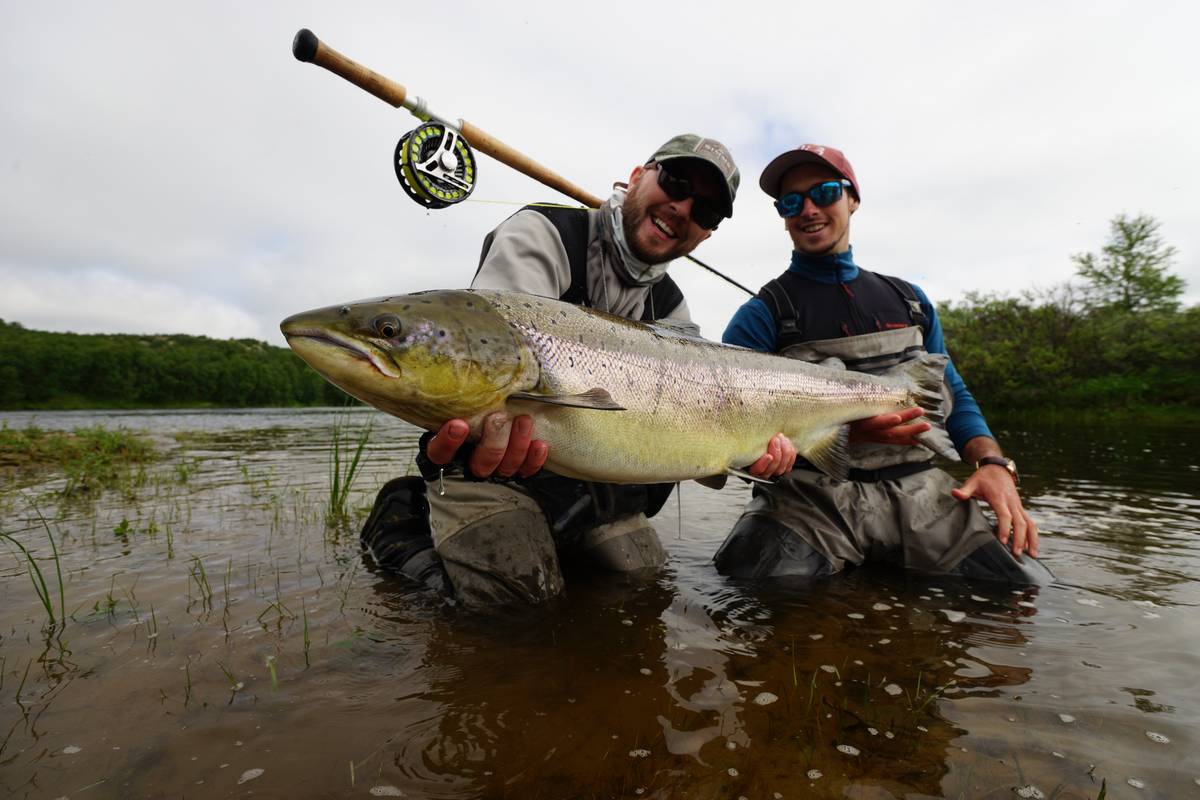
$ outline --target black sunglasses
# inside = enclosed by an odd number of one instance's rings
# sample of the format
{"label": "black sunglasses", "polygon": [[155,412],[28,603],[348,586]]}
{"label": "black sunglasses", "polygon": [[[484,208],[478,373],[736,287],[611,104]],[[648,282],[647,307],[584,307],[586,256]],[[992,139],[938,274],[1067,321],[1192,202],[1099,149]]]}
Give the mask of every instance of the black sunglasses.
{"label": "black sunglasses", "polygon": [[784,218],[792,218],[801,212],[805,197],[809,197],[817,208],[825,208],[837,202],[843,195],[843,187],[851,187],[850,182],[845,179],[840,180],[832,180],[820,183],[804,191],[790,192],[780,197],[774,204],[780,216]]}
{"label": "black sunglasses", "polygon": [[657,181],[660,188],[671,200],[680,202],[692,197],[691,219],[700,227],[707,230],[715,230],[725,215],[711,199],[695,193],[691,179],[676,173],[664,163],[654,162],[657,169]]}

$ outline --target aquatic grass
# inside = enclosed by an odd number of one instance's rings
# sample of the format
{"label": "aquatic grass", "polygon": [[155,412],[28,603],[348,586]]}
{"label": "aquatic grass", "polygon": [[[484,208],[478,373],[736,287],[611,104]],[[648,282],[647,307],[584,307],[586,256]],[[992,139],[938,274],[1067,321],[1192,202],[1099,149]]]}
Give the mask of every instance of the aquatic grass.
{"label": "aquatic grass", "polygon": [[212,608],[212,590],[205,571],[203,563],[199,556],[194,556],[192,566],[189,571],[191,578],[195,583],[201,599],[206,610]]}
{"label": "aquatic grass", "polygon": [[311,643],[309,621],[305,604],[302,598],[302,621],[303,643],[303,651],[306,669],[310,666],[310,659],[309,654]]}
{"label": "aquatic grass", "polygon": [[56,617],[53,605],[50,587],[35,557],[17,538],[0,530],[0,538],[18,548],[24,558],[25,566],[35,591],[47,617],[47,626],[52,628],[60,624],[65,625],[66,621],[65,602],[65,591],[61,563],[61,557],[48,522],[38,506],[31,499],[25,498],[43,526],[50,544],[57,580],[59,611]]}
{"label": "aquatic grass", "polygon": [[373,422],[370,418],[366,424],[359,427],[355,435],[351,437],[347,418],[341,418],[334,422],[329,457],[329,491],[326,512],[326,524],[331,527],[345,523],[349,517],[347,506],[350,493],[364,463],[364,452],[371,433]]}
{"label": "aquatic grass", "polygon": [[278,679],[276,667],[276,657],[273,655],[267,655],[265,659],[265,665],[268,670],[271,684],[271,691],[273,693],[278,691]]}
{"label": "aquatic grass", "polygon": [[217,664],[226,678],[231,688],[231,692],[228,704],[232,704],[233,700],[237,693],[244,688],[244,683],[238,680],[231,670],[225,666],[222,662],[218,661]]}
{"label": "aquatic grass", "polygon": [[150,606],[150,615],[146,622],[147,634],[148,640],[152,641],[157,639],[158,635],[158,625],[155,610],[152,603]]}
{"label": "aquatic grass", "polygon": [[8,542],[19,549],[24,559],[26,569],[29,575],[36,594],[47,616],[48,625],[53,626],[57,622],[51,600],[50,591],[43,574],[34,557],[19,540],[7,533],[0,531],[0,539]]}
{"label": "aquatic grass", "polygon": [[5,424],[0,425],[0,477],[9,472],[56,469],[63,470],[66,480],[60,492],[63,496],[81,495],[107,488],[121,488],[128,490],[146,483],[145,465],[161,457],[151,442],[141,434],[125,429],[108,430],[101,427],[77,428],[72,432],[49,431],[30,425],[23,429],[12,429]]}

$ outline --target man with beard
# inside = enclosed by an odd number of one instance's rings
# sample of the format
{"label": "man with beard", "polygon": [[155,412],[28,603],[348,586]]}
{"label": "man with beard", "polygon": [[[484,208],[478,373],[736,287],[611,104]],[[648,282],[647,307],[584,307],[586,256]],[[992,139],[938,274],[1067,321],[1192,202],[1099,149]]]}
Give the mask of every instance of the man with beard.
{"label": "man with beard", "polygon": [[[480,441],[467,445],[468,424],[457,418],[422,438],[417,463],[423,479],[400,478],[383,487],[361,537],[379,565],[433,585],[449,583],[456,598],[469,605],[537,603],[560,594],[563,585],[560,556],[619,572],[658,568],[666,555],[648,518],[661,509],[673,484],[620,486],[579,481],[540,470],[548,455],[547,444],[535,438],[531,418],[497,412],[484,419]],[[680,290],[666,274],[670,260],[689,254],[730,215],[740,175],[728,150],[715,140],[685,133],[666,142],[597,210],[541,205],[525,207],[488,234],[472,288],[518,291],[583,305],[633,320],[655,321],[689,334],[698,334]],[[786,473],[795,461],[795,447],[779,434],[749,471],[765,479]]]}

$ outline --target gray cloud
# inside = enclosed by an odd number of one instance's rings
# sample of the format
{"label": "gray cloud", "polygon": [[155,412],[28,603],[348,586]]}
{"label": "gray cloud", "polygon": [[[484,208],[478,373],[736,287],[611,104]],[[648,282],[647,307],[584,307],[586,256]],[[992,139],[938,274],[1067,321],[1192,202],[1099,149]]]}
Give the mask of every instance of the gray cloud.
{"label": "gray cloud", "polygon": [[[1189,4],[1076,3],[981,8],[952,3],[833,6],[814,12],[797,4],[695,4],[685,20],[675,10],[631,2],[596,5],[460,3],[427,34],[413,19],[427,13],[408,4],[56,3],[13,7],[0,34],[0,176],[0,317],[51,330],[183,332],[264,338],[280,344],[276,321],[298,309],[384,293],[467,284],[485,233],[524,201],[556,199],[553,193],[483,156],[472,202],[428,213],[402,195],[389,166],[395,141],[416,121],[322,70],[291,59],[290,37],[305,25],[346,54],[404,84],[448,117],[463,116],[599,195],[672,134],[689,129],[724,140],[739,160],[744,177],[735,215],[697,254],[755,288],[784,267],[789,243],[756,181],[762,166],[781,149],[807,140],[840,146],[851,157],[864,187],[864,205],[854,219],[853,240],[861,264],[916,279],[935,299],[953,299],[972,289],[1011,292],[1070,279],[1072,253],[1099,249],[1117,212],[1154,214],[1175,247],[1190,302],[1200,301],[1199,154],[1192,143],[1200,118],[1190,81],[1200,70],[1189,36],[1200,16]],[[694,267],[674,269],[706,334],[716,337],[744,295]]]}

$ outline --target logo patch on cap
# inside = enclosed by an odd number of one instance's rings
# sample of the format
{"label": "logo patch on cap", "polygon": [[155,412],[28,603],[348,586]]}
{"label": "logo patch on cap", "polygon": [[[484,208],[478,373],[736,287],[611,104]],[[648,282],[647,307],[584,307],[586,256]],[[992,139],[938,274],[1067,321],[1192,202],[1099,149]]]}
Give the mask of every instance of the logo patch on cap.
{"label": "logo patch on cap", "polygon": [[728,179],[736,169],[725,147],[718,142],[702,137],[693,148],[693,152],[705,154],[715,166],[719,166],[725,178]]}

